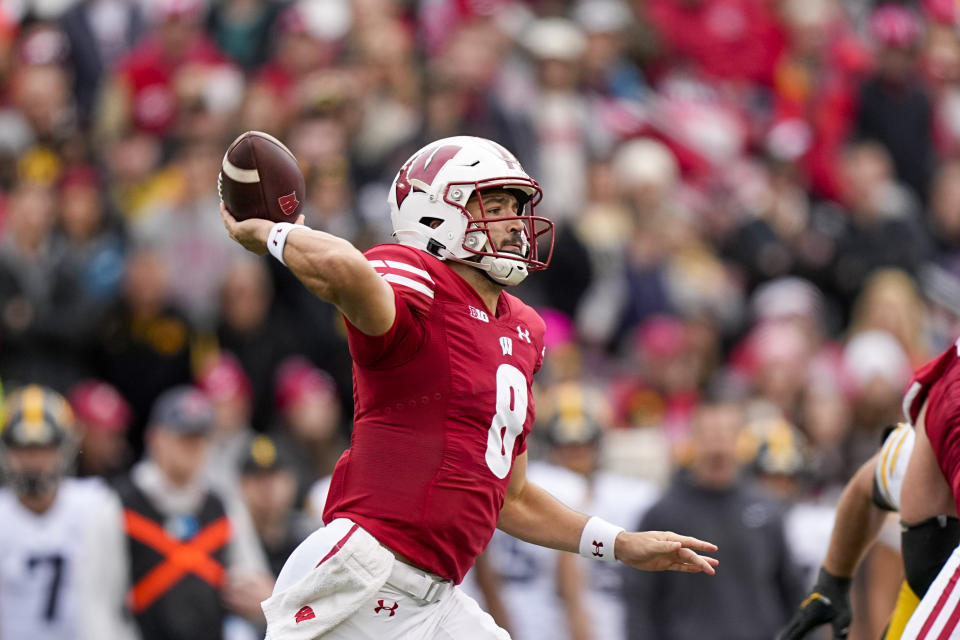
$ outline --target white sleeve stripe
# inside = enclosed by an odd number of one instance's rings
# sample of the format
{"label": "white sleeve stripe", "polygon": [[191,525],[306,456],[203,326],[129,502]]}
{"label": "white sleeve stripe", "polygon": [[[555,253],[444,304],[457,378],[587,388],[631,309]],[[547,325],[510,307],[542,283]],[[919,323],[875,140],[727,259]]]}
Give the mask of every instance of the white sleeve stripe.
{"label": "white sleeve stripe", "polygon": [[430,282],[434,282],[432,278],[428,272],[424,270],[405,263],[391,260],[386,260],[386,266],[395,269],[403,270],[417,275]]}
{"label": "white sleeve stripe", "polygon": [[434,297],[434,293],[432,289],[421,283],[397,274],[388,273],[386,274],[381,274],[384,280],[409,288],[424,294],[432,298]]}
{"label": "white sleeve stripe", "polygon": [[375,269],[393,269],[405,271],[417,275],[427,281],[434,283],[433,279],[427,271],[408,264],[392,260],[367,260]]}

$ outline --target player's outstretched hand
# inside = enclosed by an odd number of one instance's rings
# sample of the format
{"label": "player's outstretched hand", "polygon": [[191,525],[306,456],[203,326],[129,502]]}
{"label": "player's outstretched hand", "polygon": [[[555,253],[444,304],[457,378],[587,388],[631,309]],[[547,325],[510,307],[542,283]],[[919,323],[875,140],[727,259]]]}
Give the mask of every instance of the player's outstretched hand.
{"label": "player's outstretched hand", "polygon": [[835,639],[842,639],[847,637],[852,616],[849,599],[850,578],[837,578],[821,568],[817,582],[812,591],[803,601],[789,622],[776,636],[776,640],[799,640],[805,637],[808,632],[821,625],[828,623],[832,623]]}
{"label": "player's outstretched hand", "polygon": [[[267,253],[267,241],[270,230],[274,223],[269,220],[261,218],[251,218],[240,221],[236,220],[224,204],[220,202],[220,212],[223,223],[230,237],[246,249],[258,255],[263,255]],[[303,224],[305,219],[302,214],[296,219],[296,224]]]}
{"label": "player's outstretched hand", "polygon": [[643,532],[623,532],[618,535],[615,542],[615,555],[619,561],[638,569],[654,571],[663,571],[702,572],[713,575],[718,562],[715,558],[700,555],[696,552],[717,552],[717,545],[691,537],[681,535],[671,532],[653,531]]}

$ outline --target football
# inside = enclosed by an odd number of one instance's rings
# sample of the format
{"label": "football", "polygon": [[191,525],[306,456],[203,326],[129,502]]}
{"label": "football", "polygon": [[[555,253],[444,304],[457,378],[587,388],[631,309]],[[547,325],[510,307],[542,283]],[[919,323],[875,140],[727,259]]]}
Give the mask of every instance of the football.
{"label": "football", "polygon": [[302,203],[305,192],[305,180],[295,156],[284,144],[271,135],[256,131],[248,131],[239,136],[229,147],[224,155],[218,180],[218,189],[221,200],[236,219],[263,218],[278,222],[294,222],[302,209]]}

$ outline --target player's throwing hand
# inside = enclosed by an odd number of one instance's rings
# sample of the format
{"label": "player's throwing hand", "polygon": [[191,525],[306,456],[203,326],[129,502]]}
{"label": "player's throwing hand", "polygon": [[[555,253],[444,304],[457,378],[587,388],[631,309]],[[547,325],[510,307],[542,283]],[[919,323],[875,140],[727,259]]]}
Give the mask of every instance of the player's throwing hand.
{"label": "player's throwing hand", "polygon": [[715,573],[714,569],[720,562],[714,558],[700,555],[696,552],[717,552],[717,547],[711,543],[691,537],[663,531],[645,531],[643,532],[621,532],[615,539],[615,553],[617,560],[634,568],[652,571],[661,571],[702,572],[711,575]]}
{"label": "player's throwing hand", "polygon": [[[220,208],[221,217],[230,237],[246,249],[258,255],[265,255],[268,250],[267,244],[270,231],[274,224],[271,220],[259,218],[251,218],[241,221],[237,221],[222,202]],[[304,224],[305,217],[301,213],[294,224],[299,225]]]}

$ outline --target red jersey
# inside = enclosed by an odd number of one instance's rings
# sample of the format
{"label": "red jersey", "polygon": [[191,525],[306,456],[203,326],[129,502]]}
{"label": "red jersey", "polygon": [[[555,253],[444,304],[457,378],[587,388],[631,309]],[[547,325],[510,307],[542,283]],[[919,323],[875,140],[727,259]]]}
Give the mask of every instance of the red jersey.
{"label": "red jersey", "polygon": [[424,251],[397,244],[376,246],[365,253],[372,266],[394,289],[397,316],[389,332],[379,337],[367,336],[348,324],[349,345],[353,361],[355,410],[352,442],[335,467],[323,516],[325,523],[342,516],[357,522],[385,545],[426,570],[459,583],[492,537],[504,500],[514,458],[526,450],[526,439],[533,422],[532,378],[542,363],[544,323],[537,313],[511,294],[500,293],[496,314],[490,313],[475,290],[447,265]]}
{"label": "red jersey", "polygon": [[926,401],[925,429],[940,468],[951,487],[955,501],[960,511],[960,340],[937,357],[917,370],[904,398],[903,405],[905,415],[915,424]]}

